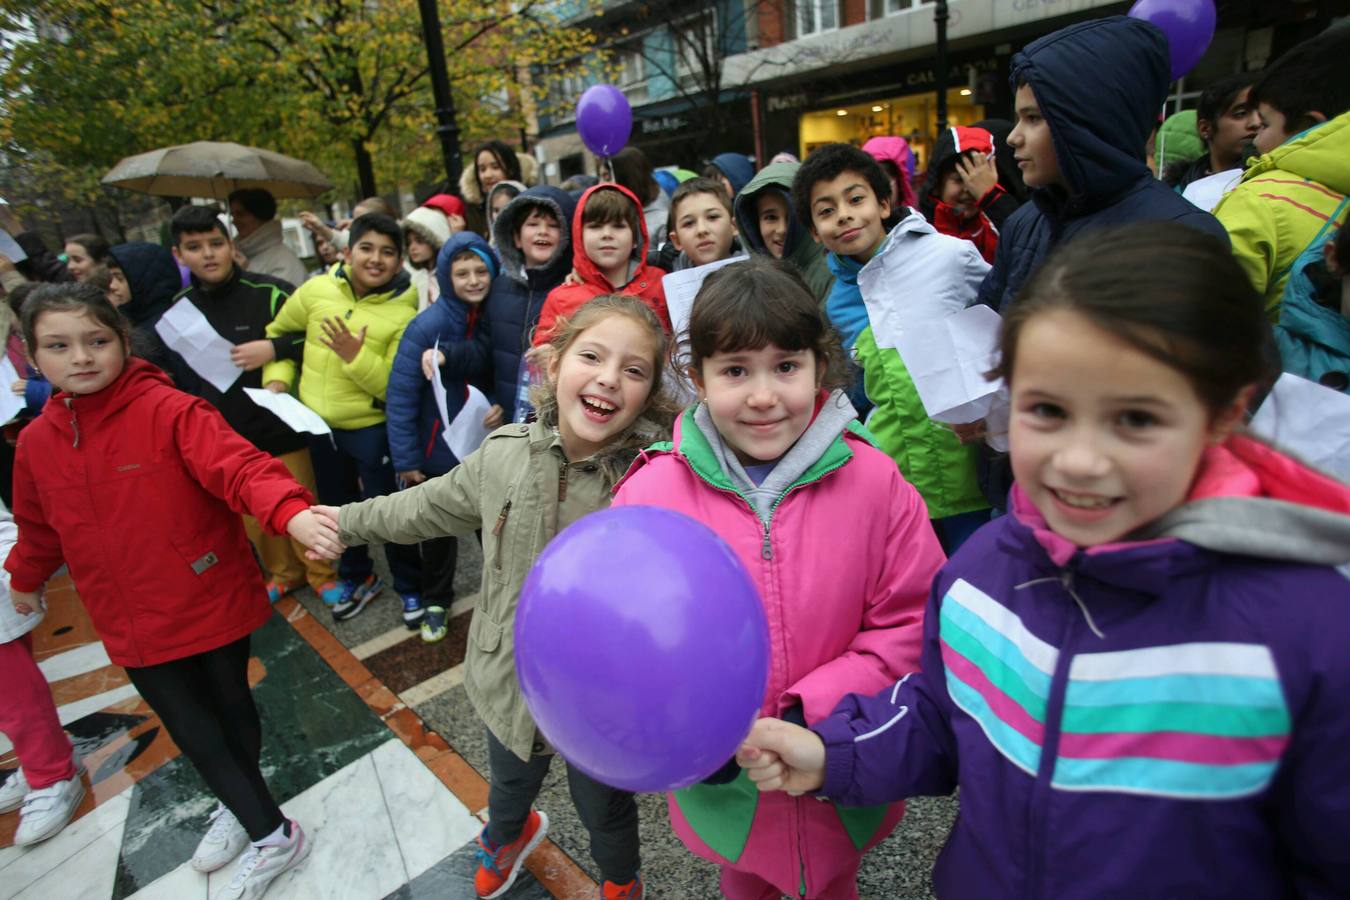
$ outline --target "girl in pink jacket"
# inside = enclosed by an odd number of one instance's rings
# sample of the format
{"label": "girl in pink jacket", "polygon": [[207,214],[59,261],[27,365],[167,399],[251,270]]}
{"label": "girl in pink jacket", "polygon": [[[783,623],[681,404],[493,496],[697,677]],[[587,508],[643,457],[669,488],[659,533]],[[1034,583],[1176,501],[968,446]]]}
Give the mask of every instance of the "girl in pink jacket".
{"label": "girl in pink jacket", "polygon": [[[614,505],[641,504],[674,509],[710,526],[733,548],[757,582],[769,624],[771,653],[769,681],[760,714],[813,723],[827,717],[840,697],[851,691],[879,690],[917,667],[923,611],[932,578],[945,561],[917,491],[903,479],[892,460],[873,446],[839,385],[845,372],[839,346],[813,295],[793,270],[779,262],[757,257],[710,274],[695,300],[688,331],[689,372],[701,400],[677,421],[673,443],[659,444],[642,454],[616,491]],[[673,826],[690,850],[722,866],[721,888],[730,900],[789,897],[856,899],[856,874],[862,854],[892,831],[904,811],[900,804],[848,809],[812,798],[758,793],[733,762],[706,782],[672,794],[669,805]]]}

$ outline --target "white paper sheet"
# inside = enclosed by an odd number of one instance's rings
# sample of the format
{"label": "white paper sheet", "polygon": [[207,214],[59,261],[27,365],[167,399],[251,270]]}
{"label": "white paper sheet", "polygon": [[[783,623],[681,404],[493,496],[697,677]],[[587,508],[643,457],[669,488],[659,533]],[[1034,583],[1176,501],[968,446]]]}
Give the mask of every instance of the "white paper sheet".
{"label": "white paper sheet", "polygon": [[911,376],[929,417],[936,421],[951,424],[975,422],[989,415],[1002,384],[1001,380],[988,381],[983,374],[994,367],[997,356],[997,341],[1001,320],[997,313],[985,306],[974,306],[948,316],[909,324],[896,338],[897,348]]}
{"label": "white paper sheet", "polygon": [[290,394],[274,392],[265,389],[243,388],[244,392],[257,404],[273,413],[296,432],[308,432],[318,435],[331,434],[331,429],[318,414]]}
{"label": "white paper sheet", "polygon": [[25,397],[13,393],[12,388],[13,384],[22,378],[6,355],[0,354],[0,423],[7,423],[15,418],[25,407]]}
{"label": "white paper sheet", "polygon": [[28,259],[26,253],[13,237],[5,229],[0,229],[0,253],[7,257],[11,262],[16,263],[24,261]]}
{"label": "white paper sheet", "polygon": [[1182,197],[1204,211],[1212,212],[1227,193],[1237,186],[1241,179],[1244,170],[1236,168],[1209,175],[1193,182],[1184,189]]}
{"label": "white paper sheet", "polygon": [[[435,370],[436,376],[430,379],[434,399],[441,421],[443,435],[448,433],[451,422],[448,412],[447,393],[440,377],[439,365]],[[433,344],[433,349],[439,353],[439,339]]]}
{"label": "white paper sheet", "polygon": [[747,256],[741,255],[699,266],[669,273],[663,277],[662,285],[668,310],[672,323],[673,333],[678,339],[687,329],[694,300],[703,282],[709,274],[729,264],[746,260]]}
{"label": "white paper sheet", "polygon": [[493,404],[484,394],[472,385],[467,385],[467,399],[460,411],[443,434],[445,442],[457,459],[462,460],[478,448],[491,431],[481,423]]}
{"label": "white paper sheet", "polygon": [[177,353],[200,376],[223,394],[238,380],[243,371],[230,360],[230,353],[234,345],[217,333],[197,307],[184,297],[167,310],[156,324],[156,330],[169,348]]}
{"label": "white paper sheet", "polygon": [[1249,424],[1249,429],[1256,434],[1289,451],[1311,464],[1343,480],[1350,481],[1350,396],[1289,373],[1283,373]]}

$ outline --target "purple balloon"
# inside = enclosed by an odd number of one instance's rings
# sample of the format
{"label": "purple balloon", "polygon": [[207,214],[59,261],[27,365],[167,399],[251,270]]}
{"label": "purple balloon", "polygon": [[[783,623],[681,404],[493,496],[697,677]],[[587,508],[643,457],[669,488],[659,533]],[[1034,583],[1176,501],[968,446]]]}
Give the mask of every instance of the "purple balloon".
{"label": "purple balloon", "polygon": [[1162,30],[1168,38],[1171,73],[1171,79],[1175,81],[1190,71],[1203,56],[1210,44],[1215,33],[1216,15],[1214,0],[1137,0],[1128,12],[1129,16],[1150,22]]}
{"label": "purple balloon", "polygon": [[611,85],[602,84],[590,87],[579,98],[576,107],[576,126],[585,145],[595,154],[602,157],[610,157],[622,149],[630,136],[632,124],[632,112],[626,96],[617,88]]}
{"label": "purple balloon", "polygon": [[632,791],[667,791],[694,784],[717,770],[733,756],[759,712],[767,685],[769,652],[767,623],[756,586],[733,551],[712,530],[680,513],[653,507],[631,506],[595,512],[565,529],[544,549],[522,588],[515,626],[516,666],[524,699],[542,734],[571,764],[602,783]]}

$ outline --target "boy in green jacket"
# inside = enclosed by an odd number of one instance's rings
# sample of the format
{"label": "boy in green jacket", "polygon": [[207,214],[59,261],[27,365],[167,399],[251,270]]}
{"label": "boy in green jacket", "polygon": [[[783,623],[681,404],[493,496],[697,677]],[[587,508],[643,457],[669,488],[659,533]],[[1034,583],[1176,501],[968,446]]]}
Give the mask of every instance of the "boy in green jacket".
{"label": "boy in green jacket", "polygon": [[[402,266],[403,233],[395,219],[373,212],[359,217],[351,225],[349,242],[340,264],[301,285],[266,328],[268,338],[295,332],[306,334],[298,398],[322,417],[332,430],[332,440],[322,435],[309,442],[319,494],[323,503],[336,505],[395,492],[397,485],[389,454],[385,420],[386,387],[400,337],[416,312],[417,294]],[[346,550],[338,566],[342,590],[331,612],[339,622],[359,614],[384,588],[364,547]],[[406,623],[421,624],[420,558],[415,546],[389,544],[386,553],[396,590],[402,598]],[[281,359],[264,366],[263,382],[270,391],[289,392],[297,378],[295,361]]]}

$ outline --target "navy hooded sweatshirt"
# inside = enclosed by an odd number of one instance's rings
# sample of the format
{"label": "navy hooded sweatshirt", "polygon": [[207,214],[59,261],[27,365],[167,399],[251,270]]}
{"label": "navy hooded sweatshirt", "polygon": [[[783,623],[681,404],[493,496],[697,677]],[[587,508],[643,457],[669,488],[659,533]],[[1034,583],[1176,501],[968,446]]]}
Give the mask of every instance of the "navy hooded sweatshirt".
{"label": "navy hooded sweatshirt", "polygon": [[420,471],[429,476],[442,475],[459,464],[442,437],[443,428],[430,383],[422,372],[421,359],[424,352],[438,345],[447,358],[439,373],[447,392],[447,414],[453,420],[465,403],[466,383],[471,383],[492,399],[491,352],[488,330],[473,307],[456,296],[449,276],[453,258],[464,250],[474,250],[482,256],[494,280],[500,271],[495,254],[484,238],[467,230],[451,236],[439,250],[435,269],[441,296],[411,321],[401,337],[389,377],[386,395],[387,432],[392,464],[397,472]]}
{"label": "navy hooded sweatshirt", "polygon": [[168,352],[155,328],[156,322],[173,303],[182,286],[182,277],[172,253],[169,249],[154,243],[139,241],[113,246],[109,254],[116,266],[122,270],[129,289],[130,300],[118,309],[132,325],[132,353],[168,370]]}
{"label": "navy hooded sweatshirt", "polygon": [[1167,39],[1161,30],[1149,23],[1121,15],[1076,24],[1031,42],[1011,59],[1011,78],[1014,91],[1021,80],[1030,85],[1049,129],[1065,187],[1055,186],[1030,190],[1032,202],[1022,206],[1005,221],[992,269],[982,286],[978,301],[1002,311],[1053,247],[1092,229],[1144,220],[1174,220],[1212,234],[1228,245],[1227,233],[1212,215],[1194,206],[1152,175],[1146,164],[1145,145],[1166,97],[1171,75]]}
{"label": "navy hooded sweatshirt", "polygon": [[[509,203],[494,222],[494,233],[502,265],[502,274],[494,280],[485,308],[486,323],[491,344],[494,393],[489,399],[503,408],[505,421],[514,421],[517,381],[521,358],[530,345],[533,331],[548,293],[562,282],[572,267],[571,224],[577,200],[557,187],[542,185],[527,189]],[[542,267],[526,269],[522,252],[515,244],[516,231],[534,208],[546,209],[559,219],[561,230],[560,240],[551,259]]]}

